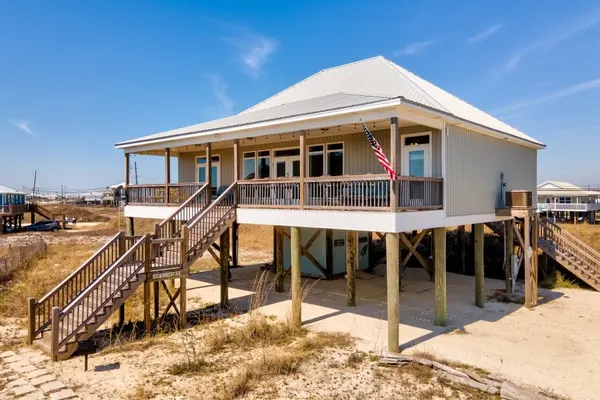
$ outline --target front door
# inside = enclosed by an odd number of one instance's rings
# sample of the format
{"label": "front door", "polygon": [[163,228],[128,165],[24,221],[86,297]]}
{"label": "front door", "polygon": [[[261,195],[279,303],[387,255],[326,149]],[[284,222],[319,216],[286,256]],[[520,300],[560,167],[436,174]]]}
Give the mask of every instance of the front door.
{"label": "front door", "polygon": [[275,166],[274,170],[275,178],[285,178],[300,177],[300,155],[299,149],[287,149],[285,150],[278,150],[274,151],[274,162]]}
{"label": "front door", "polygon": [[[412,135],[403,137],[402,148],[402,175],[413,177],[431,177],[431,146],[429,133],[428,134]],[[401,204],[401,206],[418,206],[424,204],[425,190],[425,182],[416,180],[408,182],[409,195],[407,200],[407,204]]]}

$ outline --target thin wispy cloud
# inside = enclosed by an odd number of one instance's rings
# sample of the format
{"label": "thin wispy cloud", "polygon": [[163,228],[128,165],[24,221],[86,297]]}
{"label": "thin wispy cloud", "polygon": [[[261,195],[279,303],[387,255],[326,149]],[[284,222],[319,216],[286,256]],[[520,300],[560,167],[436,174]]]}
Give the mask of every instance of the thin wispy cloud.
{"label": "thin wispy cloud", "polygon": [[425,41],[408,44],[404,49],[394,51],[392,55],[394,57],[401,56],[405,56],[412,55],[420,53],[424,51],[428,48],[436,44],[436,41],[432,40]]}
{"label": "thin wispy cloud", "polygon": [[210,113],[217,117],[222,117],[230,115],[233,113],[234,106],[234,102],[229,96],[227,92],[227,86],[223,80],[219,75],[215,74],[205,74],[204,77],[208,80],[213,92],[216,102],[216,106],[207,108]]}
{"label": "thin wispy cloud", "polygon": [[496,24],[487,29],[476,34],[466,39],[466,43],[471,45],[474,44],[479,43],[484,41],[496,33],[502,26],[502,24]]}
{"label": "thin wispy cloud", "polygon": [[522,48],[514,52],[495,74],[497,76],[515,69],[519,65],[526,59],[532,57],[541,55],[551,50],[558,45],[578,35],[592,27],[600,23],[600,9],[598,9],[588,14],[569,25],[566,25],[550,34],[546,37],[530,46]]}
{"label": "thin wispy cloud", "polygon": [[9,122],[31,136],[35,136],[36,135],[32,129],[31,124],[29,121],[25,120],[10,120]]}
{"label": "thin wispy cloud", "polygon": [[566,87],[554,92],[532,99],[521,101],[494,111],[497,114],[510,113],[544,103],[556,100],[590,90],[600,88],[600,79],[596,79]]}
{"label": "thin wispy cloud", "polygon": [[258,79],[264,75],[264,68],[270,58],[280,47],[280,43],[275,39],[254,32],[246,28],[240,27],[232,27],[227,27],[236,34],[223,38],[235,46],[238,52],[237,56],[243,71],[254,79]]}

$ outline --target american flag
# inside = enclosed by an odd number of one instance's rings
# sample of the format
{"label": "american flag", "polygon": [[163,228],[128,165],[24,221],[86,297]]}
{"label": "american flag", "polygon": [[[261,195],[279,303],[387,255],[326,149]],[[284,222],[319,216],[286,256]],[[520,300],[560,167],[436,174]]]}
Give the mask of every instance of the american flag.
{"label": "american flag", "polygon": [[391,180],[397,181],[398,177],[391,164],[385,155],[379,144],[363,122],[363,129],[366,136],[379,162],[388,174]]}

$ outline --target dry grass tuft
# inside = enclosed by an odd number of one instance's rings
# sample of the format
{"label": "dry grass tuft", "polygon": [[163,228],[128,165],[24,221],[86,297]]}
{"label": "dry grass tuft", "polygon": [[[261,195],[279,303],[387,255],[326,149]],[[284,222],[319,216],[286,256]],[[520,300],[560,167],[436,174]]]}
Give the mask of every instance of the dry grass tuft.
{"label": "dry grass tuft", "polygon": [[327,348],[345,348],[349,347],[354,343],[354,339],[349,334],[345,333],[318,332],[314,334],[303,338],[296,343],[296,347],[301,351],[306,352],[317,352]]}
{"label": "dry grass tuft", "polygon": [[581,288],[575,281],[571,281],[567,279],[558,271],[554,271],[552,274],[542,281],[540,282],[540,286],[547,289],[568,288]]}
{"label": "dry grass tuft", "polygon": [[138,386],[132,394],[127,397],[128,400],[145,400],[154,397],[154,393],[145,386]]}
{"label": "dry grass tuft", "polygon": [[359,352],[353,352],[351,353],[350,353],[346,361],[346,365],[351,368],[357,368],[365,359],[366,354]]}
{"label": "dry grass tuft", "polygon": [[25,317],[27,312],[26,306],[28,297],[39,299],[52,289],[96,251],[98,246],[94,245],[74,244],[57,244],[48,246],[45,254],[31,261],[28,265],[17,272],[12,280],[4,287],[0,289],[0,315],[9,316]]}
{"label": "dry grass tuft", "polygon": [[176,363],[170,366],[166,371],[171,375],[197,374],[211,371],[213,368],[213,364],[203,359],[200,358],[195,360]]}

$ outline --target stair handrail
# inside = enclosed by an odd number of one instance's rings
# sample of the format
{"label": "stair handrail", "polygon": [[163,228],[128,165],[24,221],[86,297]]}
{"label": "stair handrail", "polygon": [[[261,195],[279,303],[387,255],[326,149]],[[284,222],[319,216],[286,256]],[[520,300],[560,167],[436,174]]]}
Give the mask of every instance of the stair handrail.
{"label": "stair handrail", "polygon": [[[219,223],[230,214],[231,210],[236,208],[236,197],[237,183],[234,182],[215,200],[202,211],[192,222],[188,224],[189,230],[189,243],[187,249],[188,254],[194,251],[214,226]],[[208,220],[208,216],[213,217]],[[216,222],[214,218],[218,218]]]}
{"label": "stair handrail", "polygon": [[[94,317],[95,313],[111,300],[115,293],[123,288],[129,281],[134,276],[140,273],[145,267],[145,247],[152,236],[146,234],[113,264],[108,268],[91,284],[86,287],[81,293],[76,300],[72,302],[62,310],[60,310],[57,324],[52,324],[53,331],[56,325],[57,332],[52,333],[52,338],[58,338],[54,348],[58,350]],[[122,267],[128,269],[125,276],[115,282],[115,287],[111,290],[105,290],[104,296],[91,298],[91,301],[97,303],[78,309],[85,312],[87,316],[83,317],[83,312],[78,312],[82,317],[78,323],[76,318],[68,319],[69,314],[74,316],[77,308],[90,298],[89,294],[93,292],[101,285],[106,282],[110,284],[110,278],[116,275],[115,272]],[[140,260],[130,259],[136,257],[138,252],[142,255]]]}
{"label": "stair handrail", "polygon": [[[162,239],[178,235],[184,222],[192,220],[206,205],[208,202],[208,196],[210,196],[212,191],[207,182],[189,198],[183,203],[170,215],[158,224],[156,225],[155,232],[156,239]],[[172,221],[179,222],[179,227],[177,227],[170,232],[167,224]]]}
{"label": "stair handrail", "polygon": [[38,213],[40,212],[37,213],[41,215],[46,214],[47,219],[54,220],[55,218],[55,216],[53,212],[52,212],[48,209],[42,206],[38,203],[33,203],[34,208],[33,211],[36,212],[39,210],[43,213]]}
{"label": "stair handrail", "polygon": [[32,338],[41,333],[51,323],[51,318],[52,308],[57,306],[63,308],[83,291],[88,284],[98,278],[102,272],[123,255],[123,244],[124,233],[120,232],[115,235],[80,266],[70,274],[38,301],[35,302],[34,311],[28,318],[33,318],[29,326],[34,328]]}
{"label": "stair handrail", "polygon": [[598,264],[600,264],[600,253],[596,250],[571,233],[546,218],[541,220],[542,224],[539,225],[547,224],[552,232],[556,234],[564,236],[571,239],[571,243],[586,250],[595,259]]}

